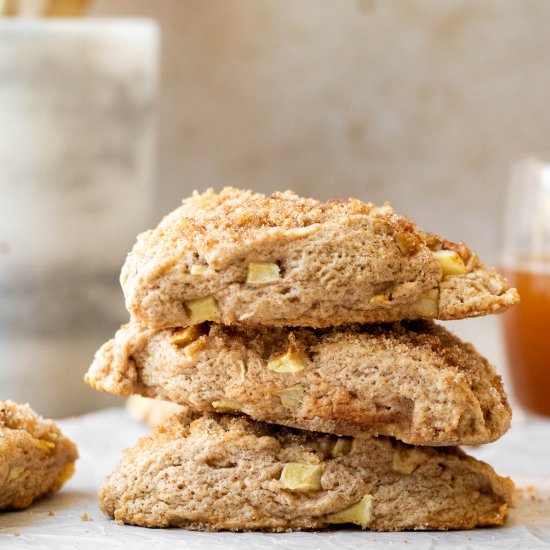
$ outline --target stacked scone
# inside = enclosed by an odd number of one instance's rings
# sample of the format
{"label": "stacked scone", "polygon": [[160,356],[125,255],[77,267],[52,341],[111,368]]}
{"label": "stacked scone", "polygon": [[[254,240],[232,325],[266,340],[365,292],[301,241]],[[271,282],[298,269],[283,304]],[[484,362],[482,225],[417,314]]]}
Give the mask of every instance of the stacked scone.
{"label": "stacked scone", "polygon": [[189,198],[154,230],[141,234],[123,269],[121,279],[132,320],[99,350],[85,380],[95,388],[117,394],[152,397],[189,407],[129,450],[99,491],[102,510],[119,522],[153,527],[174,526],[206,530],[283,530],[320,528],[347,522],[374,530],[457,529],[503,524],[513,500],[513,483],[454,446],[489,443],[506,433],[512,416],[498,375],[471,345],[463,343],[432,319],[458,319],[503,311],[519,299],[501,276],[483,266],[467,246],[446,241],[422,231],[388,206],[377,207],[354,200],[323,203],[287,192],[266,196],[228,188],[217,194],[211,191]]}

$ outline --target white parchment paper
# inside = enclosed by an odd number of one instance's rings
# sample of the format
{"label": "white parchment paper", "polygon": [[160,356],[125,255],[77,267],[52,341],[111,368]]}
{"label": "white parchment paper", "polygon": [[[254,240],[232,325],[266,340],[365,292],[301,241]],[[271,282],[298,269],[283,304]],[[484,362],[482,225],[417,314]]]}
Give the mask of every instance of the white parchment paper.
{"label": "white parchment paper", "polygon": [[278,549],[290,550],[398,548],[432,550],[445,548],[468,549],[529,549],[550,548],[550,421],[528,419],[518,423],[498,442],[467,451],[492,464],[500,474],[511,476],[523,491],[506,527],[444,533],[432,532],[380,533],[347,529],[310,533],[268,534],[256,533],[199,533],[177,529],[157,530],[117,525],[102,514],[97,505],[97,491],[104,477],[118,462],[122,448],[132,446],[138,438],[149,431],[146,427],[129,417],[124,409],[111,409],[59,422],[61,428],[78,446],[80,454],[76,474],[56,496],[40,501],[25,511],[0,514],[0,546],[12,549],[100,549],[149,550],[178,548],[211,550]]}

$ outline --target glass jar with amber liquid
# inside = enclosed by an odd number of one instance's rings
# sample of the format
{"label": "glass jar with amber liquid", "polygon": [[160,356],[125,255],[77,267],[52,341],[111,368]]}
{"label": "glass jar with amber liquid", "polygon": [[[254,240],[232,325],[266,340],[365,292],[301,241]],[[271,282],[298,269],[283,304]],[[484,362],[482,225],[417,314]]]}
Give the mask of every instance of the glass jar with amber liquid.
{"label": "glass jar with amber liquid", "polygon": [[511,286],[517,287],[521,302],[503,315],[504,338],[510,375],[516,400],[527,412],[550,416],[550,165],[530,160],[517,168],[510,184],[505,222],[502,268]]}

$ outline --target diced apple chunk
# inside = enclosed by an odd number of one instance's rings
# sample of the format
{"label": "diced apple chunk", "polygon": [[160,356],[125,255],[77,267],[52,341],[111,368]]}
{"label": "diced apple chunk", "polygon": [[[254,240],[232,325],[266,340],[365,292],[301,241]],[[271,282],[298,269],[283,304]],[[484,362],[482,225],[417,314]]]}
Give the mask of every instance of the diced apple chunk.
{"label": "diced apple chunk", "polygon": [[227,399],[223,399],[212,402],[212,406],[217,411],[223,413],[229,413],[233,414],[241,412],[241,404],[235,400]]}
{"label": "diced apple chunk", "polygon": [[17,466],[14,466],[9,472],[7,481],[12,481],[19,478],[23,473],[25,468]]}
{"label": "diced apple chunk", "polygon": [[280,478],[280,481],[283,487],[292,491],[301,492],[308,492],[321,489],[321,484],[320,482],[323,471],[321,465],[316,465],[297,463],[288,463],[284,465]]}
{"label": "diced apple chunk", "polygon": [[392,306],[392,302],[387,294],[378,294],[378,295],[374,295],[370,300],[371,304],[382,307],[390,307]]}
{"label": "diced apple chunk", "polygon": [[411,306],[410,313],[421,318],[436,318],[439,311],[439,289],[430,289],[421,296],[418,301]]}
{"label": "diced apple chunk", "polygon": [[411,475],[418,465],[415,462],[411,460],[406,451],[397,450],[393,452],[392,459],[392,469],[397,472],[406,475]]}
{"label": "diced apple chunk", "polygon": [[461,256],[455,250],[439,250],[432,253],[434,258],[438,261],[442,269],[443,276],[454,275],[461,275],[467,273],[467,269]]}
{"label": "diced apple chunk", "polygon": [[190,344],[199,338],[204,332],[199,325],[193,325],[193,326],[182,328],[177,329],[173,334],[171,339],[171,343],[179,347],[184,347]]}
{"label": "diced apple chunk", "polygon": [[296,385],[277,392],[277,394],[281,400],[281,404],[286,408],[293,411],[297,410],[300,406],[304,391],[302,386]]}
{"label": "diced apple chunk", "polygon": [[283,354],[277,356],[268,362],[267,367],[271,371],[279,373],[295,373],[300,372],[305,369],[307,357],[305,353],[297,348],[298,347],[293,342]]}
{"label": "diced apple chunk", "polygon": [[55,446],[54,442],[43,439],[38,439],[35,444],[43,450],[48,451],[52,450]]}
{"label": "diced apple chunk", "polygon": [[279,265],[275,263],[261,262],[251,262],[248,266],[248,272],[246,282],[250,284],[260,284],[276,282],[281,279]]}
{"label": "diced apple chunk", "polygon": [[215,271],[209,267],[206,267],[202,265],[192,265],[190,268],[190,274],[194,276],[210,276],[215,274]]}
{"label": "diced apple chunk", "polygon": [[186,305],[189,311],[189,324],[194,325],[210,320],[216,320],[220,316],[220,311],[215,300],[212,296],[205,297],[187,301]]}
{"label": "diced apple chunk", "polygon": [[344,438],[340,438],[335,444],[331,452],[331,456],[335,458],[347,455],[351,451],[352,441]]}
{"label": "diced apple chunk", "polygon": [[365,495],[360,501],[340,511],[327,516],[327,521],[332,524],[351,523],[359,525],[365,529],[370,523],[372,514],[371,512],[373,496],[371,495]]}

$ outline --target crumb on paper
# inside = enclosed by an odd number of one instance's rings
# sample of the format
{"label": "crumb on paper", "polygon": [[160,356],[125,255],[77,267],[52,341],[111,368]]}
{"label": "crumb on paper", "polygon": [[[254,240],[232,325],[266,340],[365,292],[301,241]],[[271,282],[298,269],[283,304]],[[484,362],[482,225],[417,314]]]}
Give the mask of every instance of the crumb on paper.
{"label": "crumb on paper", "polygon": [[526,488],[526,492],[529,496],[529,500],[533,502],[541,503],[544,499],[541,496],[537,487],[531,485]]}
{"label": "crumb on paper", "polygon": [[88,515],[87,513],[83,513],[81,516],[81,520],[85,522],[93,521]]}
{"label": "crumb on paper", "polygon": [[51,510],[49,511],[48,512],[48,516],[55,516],[55,512]]}
{"label": "crumb on paper", "polygon": [[15,537],[19,537],[21,533],[19,531],[15,531],[13,536]]}
{"label": "crumb on paper", "polygon": [[535,486],[531,485],[524,488],[517,488],[517,495],[518,499],[523,500],[528,500],[532,502],[540,503],[544,501],[539,492],[539,489]]}

